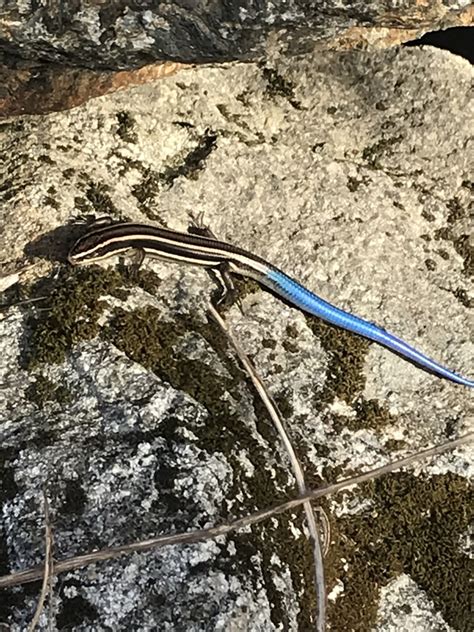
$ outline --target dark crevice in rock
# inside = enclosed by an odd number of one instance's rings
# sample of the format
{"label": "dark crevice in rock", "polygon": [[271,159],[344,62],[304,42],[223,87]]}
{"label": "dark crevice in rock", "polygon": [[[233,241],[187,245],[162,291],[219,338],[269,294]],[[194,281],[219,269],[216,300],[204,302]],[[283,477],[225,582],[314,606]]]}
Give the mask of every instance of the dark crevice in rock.
{"label": "dark crevice in rock", "polygon": [[58,614],[56,622],[59,630],[70,630],[77,626],[82,625],[87,622],[91,622],[98,618],[98,614],[97,609],[90,603],[80,595],[77,595],[63,601],[61,610]]}
{"label": "dark crevice in rock", "polygon": [[404,46],[431,46],[449,51],[454,54],[461,56],[468,60],[472,64],[474,64],[474,27],[455,27],[449,29],[425,33],[421,38],[407,42]]}

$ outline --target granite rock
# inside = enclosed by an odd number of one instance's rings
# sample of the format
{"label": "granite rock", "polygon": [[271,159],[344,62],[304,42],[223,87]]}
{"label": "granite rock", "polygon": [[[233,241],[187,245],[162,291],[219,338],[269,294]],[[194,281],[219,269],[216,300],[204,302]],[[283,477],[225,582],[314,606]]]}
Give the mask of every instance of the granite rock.
{"label": "granite rock", "polygon": [[[190,213],[204,212],[206,222],[218,236],[267,258],[325,298],[386,327],[462,373],[472,375],[473,350],[469,316],[472,255],[469,246],[469,210],[472,200],[470,127],[473,116],[471,65],[448,53],[428,48],[307,55],[298,59],[281,57],[264,66],[252,63],[193,69],[151,84],[100,98],[68,112],[6,120],[0,126],[0,244],[3,276],[17,274],[20,282],[7,290],[4,302],[32,301],[3,309],[0,324],[0,451],[2,520],[0,566],[3,574],[42,562],[44,545],[43,489],[50,500],[56,559],[158,535],[216,524],[296,494],[286,455],[232,352],[207,317],[206,306],[215,284],[202,270],[149,261],[136,280],[112,268],[69,269],[61,262],[78,227],[67,224],[78,215],[103,215],[187,229]],[[281,407],[311,485],[369,468],[467,431],[472,418],[472,395],[465,389],[434,378],[387,351],[321,325],[253,287],[240,287],[242,308],[232,307],[225,316]],[[310,554],[302,516],[296,512],[226,538],[130,556],[60,575],[54,585],[54,599],[42,614],[39,629],[242,630],[310,630],[315,626]],[[467,557],[461,545],[467,531],[466,498],[472,465],[467,450],[458,450],[369,486],[351,490],[322,504],[331,517],[331,545],[326,562],[331,630],[380,630],[397,615],[386,607],[390,579],[404,572],[418,589],[406,592],[415,612],[432,608],[432,626],[412,630],[466,629],[470,609],[459,586],[468,578]],[[16,632],[27,628],[38,598],[38,584],[1,591],[0,619]]]}
{"label": "granite rock", "polygon": [[294,0],[205,2],[201,0],[168,2],[124,0],[85,0],[44,2],[0,0],[0,117],[62,110],[79,105],[88,99],[119,89],[125,85],[138,85],[166,75],[192,63],[221,63],[234,60],[267,61],[282,53],[296,55],[311,51],[387,48],[417,38],[425,32],[472,24],[474,17],[474,9],[469,1],[411,0],[403,3],[386,0],[372,2],[324,0]]}

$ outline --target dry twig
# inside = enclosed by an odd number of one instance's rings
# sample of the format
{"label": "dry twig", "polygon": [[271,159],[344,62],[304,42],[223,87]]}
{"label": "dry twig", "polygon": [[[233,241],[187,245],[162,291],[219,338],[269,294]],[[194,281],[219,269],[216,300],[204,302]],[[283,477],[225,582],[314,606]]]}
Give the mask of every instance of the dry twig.
{"label": "dry twig", "polygon": [[[241,362],[251,379],[260,397],[268,412],[288,454],[295,478],[300,496],[304,495],[307,491],[303,470],[297,456],[274,400],[236,338],[228,328],[225,322],[211,303],[208,303],[208,310],[214,319],[233,346]],[[304,501],[304,506],[312,547],[315,571],[315,580],[318,608],[316,620],[316,625],[318,632],[324,632],[326,615],[326,599],[323,558],[318,526],[311,501]]]}
{"label": "dry twig", "polygon": [[43,573],[43,581],[40,595],[36,610],[32,620],[28,628],[28,632],[33,632],[38,624],[44,605],[47,596],[50,591],[50,580],[53,576],[55,572],[52,554],[53,540],[52,529],[50,521],[49,504],[47,496],[45,491],[43,491],[44,518],[45,526],[45,561]]}
{"label": "dry twig", "polygon": [[[51,570],[54,575],[75,570],[91,564],[116,558],[126,554],[149,551],[171,545],[184,544],[193,544],[208,539],[218,537],[263,521],[271,517],[293,509],[308,501],[334,494],[349,487],[378,478],[385,474],[392,472],[419,460],[428,458],[474,441],[474,431],[458,438],[433,447],[372,470],[308,492],[304,495],[299,497],[254,513],[216,527],[162,536],[121,546],[104,549],[56,562]],[[44,565],[0,577],[0,588],[23,584],[39,580],[44,574]]]}

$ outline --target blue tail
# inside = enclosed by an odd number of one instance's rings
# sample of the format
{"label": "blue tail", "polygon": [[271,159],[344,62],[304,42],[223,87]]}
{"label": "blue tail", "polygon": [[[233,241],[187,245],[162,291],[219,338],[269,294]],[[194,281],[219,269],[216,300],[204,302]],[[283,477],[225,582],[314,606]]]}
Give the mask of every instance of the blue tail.
{"label": "blue tail", "polygon": [[382,345],[422,368],[436,375],[465,386],[474,387],[474,381],[457,374],[417,350],[404,341],[374,324],[342,310],[325,301],[277,269],[271,269],[261,281],[266,285],[295,306],[334,325],[355,333]]}

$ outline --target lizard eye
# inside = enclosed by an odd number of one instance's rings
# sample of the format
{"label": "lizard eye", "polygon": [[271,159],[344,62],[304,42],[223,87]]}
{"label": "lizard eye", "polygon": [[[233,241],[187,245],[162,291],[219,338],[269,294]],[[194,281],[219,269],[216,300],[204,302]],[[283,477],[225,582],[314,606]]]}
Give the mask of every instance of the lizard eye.
{"label": "lizard eye", "polygon": [[68,260],[72,265],[76,265],[88,260],[95,258],[99,253],[99,247],[102,240],[101,235],[95,234],[90,234],[82,237],[77,241],[71,249],[68,256]]}

